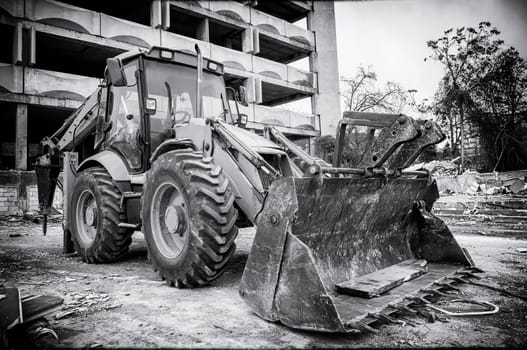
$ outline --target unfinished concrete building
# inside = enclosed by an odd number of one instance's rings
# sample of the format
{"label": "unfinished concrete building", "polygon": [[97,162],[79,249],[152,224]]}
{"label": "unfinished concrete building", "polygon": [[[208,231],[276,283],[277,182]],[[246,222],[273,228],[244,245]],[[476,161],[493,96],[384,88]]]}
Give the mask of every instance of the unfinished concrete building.
{"label": "unfinished concrete building", "polygon": [[[247,90],[249,102],[240,112],[248,115],[248,128],[260,133],[265,124],[273,124],[309,151],[314,137],[321,134],[333,134],[340,114],[334,4],[326,1],[207,1],[137,0],[0,0],[0,105],[2,124],[0,131],[0,215],[37,208],[35,180],[31,171],[41,138],[52,134],[69,114],[97,87],[103,76],[106,59],[125,51],[159,45],[177,49],[193,50],[197,43],[204,55],[224,64],[226,84],[235,88],[243,84]],[[303,99],[309,107],[306,113],[294,112],[280,105]],[[300,60],[309,61],[304,71],[290,64]]]}

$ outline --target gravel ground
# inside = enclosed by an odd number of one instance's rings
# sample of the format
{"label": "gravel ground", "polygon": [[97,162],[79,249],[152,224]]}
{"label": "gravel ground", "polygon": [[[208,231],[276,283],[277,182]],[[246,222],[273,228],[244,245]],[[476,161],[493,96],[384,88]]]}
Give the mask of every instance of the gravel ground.
{"label": "gravel ground", "polygon": [[[62,233],[60,224],[52,224],[46,237],[41,234],[40,226],[30,223],[0,221],[0,284],[19,286],[22,295],[33,294],[50,294],[65,298],[65,310],[76,310],[76,312],[58,320],[48,317],[54,330],[59,334],[61,346],[78,348],[98,344],[108,347],[207,347],[220,348],[351,347],[525,347],[527,343],[527,302],[477,286],[468,285],[463,288],[467,296],[497,304],[501,312],[488,316],[448,318],[443,321],[432,322],[421,316],[405,315],[414,325],[382,325],[378,334],[349,335],[309,333],[289,329],[281,325],[267,322],[253,314],[238,295],[238,285],[249,250],[254,230],[242,230],[237,242],[238,250],[224,275],[211,286],[195,290],[183,290],[172,288],[161,282],[147,260],[145,244],[141,232],[136,232],[128,258],[122,262],[108,265],[90,265],[83,263],[79,257],[65,257],[61,255]],[[516,249],[527,247],[527,240],[505,237],[484,236],[455,232],[458,242],[469,250],[477,265],[486,271],[481,282],[527,296],[527,253],[521,253]]]}

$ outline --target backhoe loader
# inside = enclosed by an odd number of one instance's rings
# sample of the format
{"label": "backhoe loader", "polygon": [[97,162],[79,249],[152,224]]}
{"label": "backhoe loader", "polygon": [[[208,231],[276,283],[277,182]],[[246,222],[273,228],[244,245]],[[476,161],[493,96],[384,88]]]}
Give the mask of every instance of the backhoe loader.
{"label": "backhoe loader", "polygon": [[[437,186],[427,171],[406,169],[426,147],[439,142],[445,137],[432,121],[417,121],[408,116],[345,112],[339,126],[333,164],[311,156],[292,142],[275,127],[267,126],[262,137],[246,129],[247,117],[239,113],[238,104],[245,104],[245,91],[225,88],[222,64],[203,57],[196,45],[196,53],[159,47],[124,53],[108,60],[104,79],[98,88],[65,122],[61,128],[41,142],[41,154],[35,163],[41,211],[45,218],[49,213],[59,174],[62,170],[64,247],[67,252],[73,247],[86,263],[109,263],[123,258],[131,242],[132,233],[138,229],[143,232],[152,266],[169,285],[191,288],[207,285],[219,277],[233,255],[239,226],[250,224],[256,226],[256,233],[239,288],[240,295],[259,317],[300,329],[330,332],[347,332],[372,329],[371,324],[381,319],[389,319],[393,313],[431,295],[440,294],[477,272],[468,253],[459,246],[446,225],[430,212],[438,196]],[[345,134],[350,127],[366,128],[370,138],[362,158],[355,164],[342,164]]]}

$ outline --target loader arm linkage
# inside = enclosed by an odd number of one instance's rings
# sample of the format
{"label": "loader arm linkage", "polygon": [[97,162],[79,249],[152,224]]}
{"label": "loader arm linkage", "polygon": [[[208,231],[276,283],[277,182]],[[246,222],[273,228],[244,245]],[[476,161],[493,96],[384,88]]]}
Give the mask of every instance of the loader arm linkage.
{"label": "loader arm linkage", "polygon": [[242,142],[234,135],[224,126],[224,122],[216,118],[209,118],[208,120],[214,130],[220,135],[224,142],[228,143],[231,146],[243,154],[257,169],[261,169],[272,176],[275,179],[281,176],[281,174],[256,152]]}
{"label": "loader arm linkage", "polygon": [[82,142],[84,138],[94,131],[98,115],[97,110],[100,87],[80,105],[81,106],[69,117],[65,121],[61,127],[50,137],[45,137],[40,144],[40,156],[36,159],[35,166],[35,170],[37,177],[38,195],[40,212],[43,216],[43,233],[46,234],[47,228],[47,217],[50,213],[51,208],[61,166],[60,154],[65,151],[69,151]]}

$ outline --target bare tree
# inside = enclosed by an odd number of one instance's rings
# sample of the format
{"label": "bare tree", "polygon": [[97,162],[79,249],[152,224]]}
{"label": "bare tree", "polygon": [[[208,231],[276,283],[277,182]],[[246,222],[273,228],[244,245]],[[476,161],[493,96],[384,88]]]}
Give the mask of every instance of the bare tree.
{"label": "bare tree", "polygon": [[367,111],[372,112],[400,113],[408,103],[409,93],[401,87],[398,83],[390,81],[381,87],[377,87],[377,74],[373,71],[371,67],[366,68],[359,66],[356,75],[350,78],[345,77],[341,78],[341,83],[343,87],[341,90],[341,94],[344,98],[346,106],[346,110],[363,112]]}

